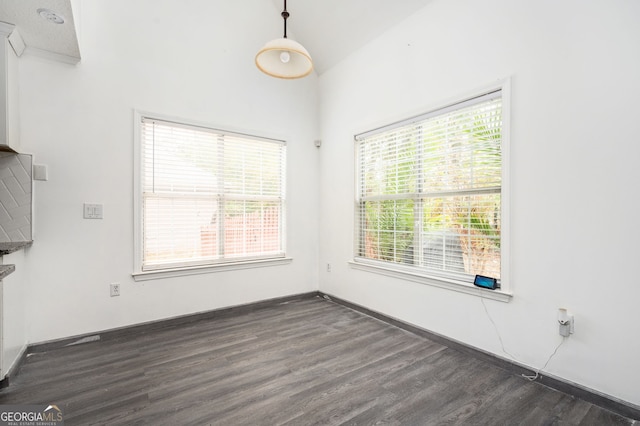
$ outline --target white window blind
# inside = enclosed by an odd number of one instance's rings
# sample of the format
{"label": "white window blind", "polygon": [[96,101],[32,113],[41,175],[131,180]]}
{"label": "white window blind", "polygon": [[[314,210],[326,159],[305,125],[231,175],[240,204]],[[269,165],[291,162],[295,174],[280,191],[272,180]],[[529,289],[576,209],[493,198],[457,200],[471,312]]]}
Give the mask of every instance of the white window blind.
{"label": "white window blind", "polygon": [[468,281],[476,274],[500,278],[501,261],[502,103],[500,90],[357,136],[356,140],[358,164],[357,179],[358,197],[356,211],[356,260],[369,259],[407,270],[419,270],[428,275],[441,276]]}
{"label": "white window blind", "polygon": [[218,130],[143,117],[140,124],[141,134],[142,270],[145,271],[280,257],[284,257],[285,168],[286,144],[281,141],[223,132]]}

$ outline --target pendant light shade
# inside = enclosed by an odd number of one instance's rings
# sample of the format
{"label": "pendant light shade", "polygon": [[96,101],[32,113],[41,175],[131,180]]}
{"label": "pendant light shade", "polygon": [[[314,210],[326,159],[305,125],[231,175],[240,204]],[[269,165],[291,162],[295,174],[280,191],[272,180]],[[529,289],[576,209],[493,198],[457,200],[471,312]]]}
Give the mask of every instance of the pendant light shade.
{"label": "pendant light shade", "polygon": [[264,46],[257,54],[255,60],[257,67],[263,72],[274,77],[286,79],[292,79],[304,77],[311,73],[313,67],[312,60],[308,52],[302,45],[295,41],[285,38],[280,38],[267,42]]}
{"label": "pendant light shade", "polygon": [[286,9],[286,0],[284,2],[284,9],[281,15],[284,20],[284,37],[272,40],[266,43],[256,56],[255,61],[258,68],[266,74],[275,77],[285,79],[293,79],[305,77],[311,73],[313,69],[313,63],[310,55],[306,49],[299,43],[293,40],[287,39],[287,30],[286,26],[289,15]]}

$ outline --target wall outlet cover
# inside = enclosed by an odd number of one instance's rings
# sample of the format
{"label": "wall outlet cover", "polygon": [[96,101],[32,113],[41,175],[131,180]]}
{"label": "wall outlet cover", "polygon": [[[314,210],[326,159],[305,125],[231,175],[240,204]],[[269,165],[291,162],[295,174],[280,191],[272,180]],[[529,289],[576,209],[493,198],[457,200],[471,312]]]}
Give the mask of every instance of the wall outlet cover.
{"label": "wall outlet cover", "polygon": [[113,283],[115,284],[110,284],[110,295],[111,297],[115,297],[120,295],[120,284],[118,283]]}

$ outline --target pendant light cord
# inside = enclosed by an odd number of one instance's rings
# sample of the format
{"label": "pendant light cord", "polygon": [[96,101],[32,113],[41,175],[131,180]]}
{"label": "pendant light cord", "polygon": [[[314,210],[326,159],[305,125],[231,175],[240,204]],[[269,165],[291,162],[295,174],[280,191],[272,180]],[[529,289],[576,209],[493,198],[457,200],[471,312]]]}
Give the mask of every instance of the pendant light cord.
{"label": "pendant light cord", "polygon": [[289,17],[289,13],[288,13],[286,4],[286,0],[284,0],[284,9],[281,15],[283,17],[284,23],[284,38],[287,38],[287,18]]}

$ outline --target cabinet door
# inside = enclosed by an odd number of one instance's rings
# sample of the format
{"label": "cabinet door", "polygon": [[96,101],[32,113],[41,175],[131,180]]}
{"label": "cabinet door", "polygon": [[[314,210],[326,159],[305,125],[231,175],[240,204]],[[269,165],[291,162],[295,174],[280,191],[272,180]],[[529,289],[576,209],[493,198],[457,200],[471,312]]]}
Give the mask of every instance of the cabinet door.
{"label": "cabinet door", "polygon": [[19,103],[18,82],[19,78],[18,57],[9,43],[8,39],[5,39],[6,61],[7,65],[6,67],[8,76],[7,81],[7,112],[6,116],[7,122],[7,134],[9,145],[14,151],[18,152],[20,144],[19,121]]}
{"label": "cabinet door", "polygon": [[9,87],[8,86],[9,71],[8,62],[9,57],[8,52],[10,49],[6,35],[0,33],[0,145],[7,145],[8,141],[8,130],[9,128],[7,119]]}
{"label": "cabinet door", "polygon": [[18,58],[10,45],[7,37],[0,34],[0,131],[0,151],[12,151],[17,152],[19,144],[19,125],[18,84]]}

